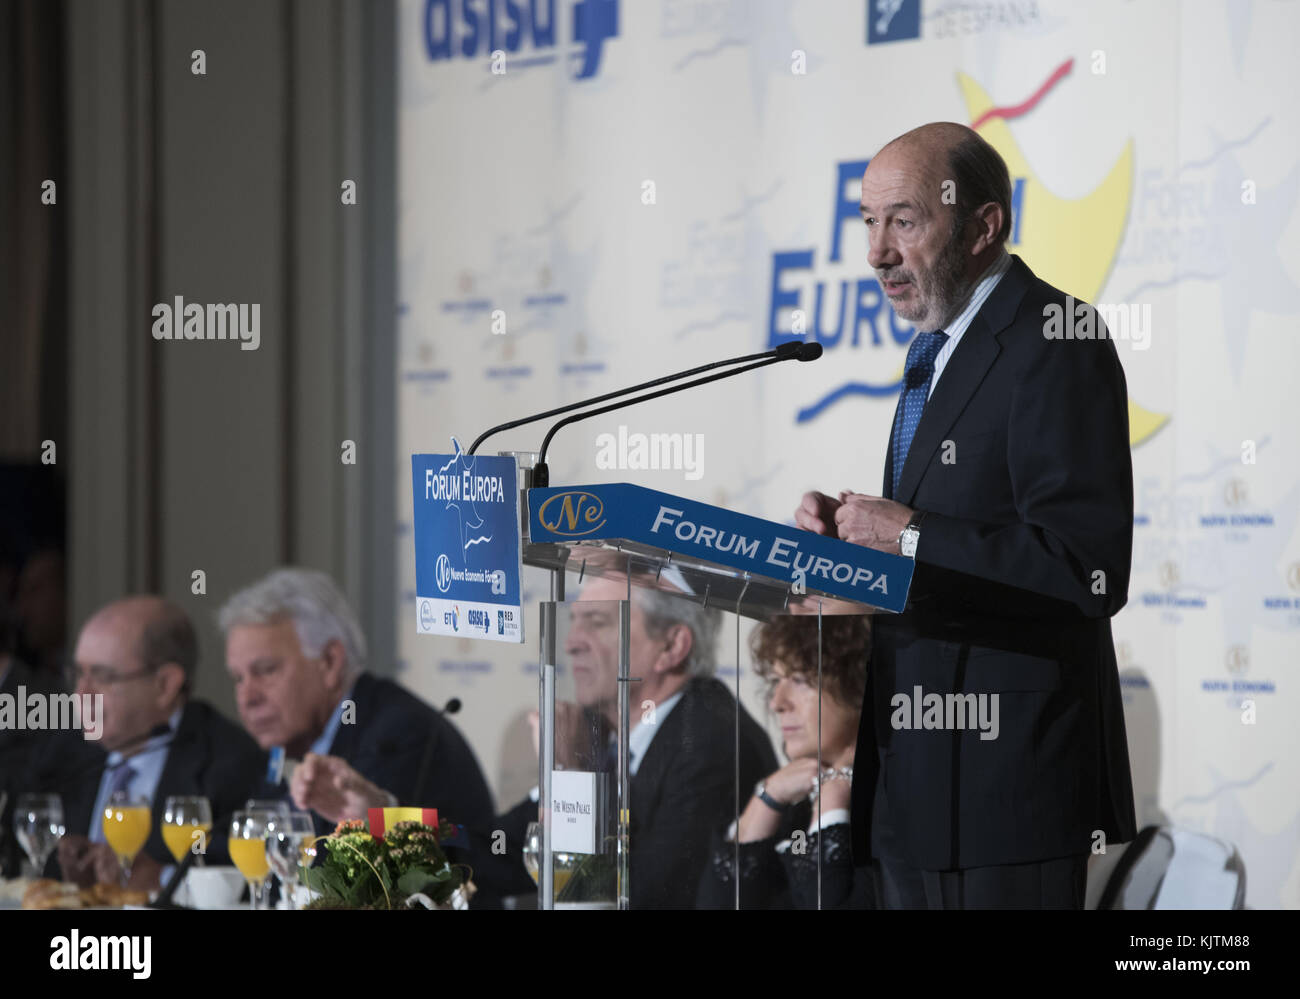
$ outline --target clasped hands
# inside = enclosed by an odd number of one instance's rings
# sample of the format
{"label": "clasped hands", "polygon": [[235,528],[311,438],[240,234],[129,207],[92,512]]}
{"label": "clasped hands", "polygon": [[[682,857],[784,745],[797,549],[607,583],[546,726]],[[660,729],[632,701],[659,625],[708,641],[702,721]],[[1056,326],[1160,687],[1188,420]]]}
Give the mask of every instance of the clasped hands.
{"label": "clasped hands", "polygon": [[892,500],[845,490],[836,499],[820,492],[806,492],[794,515],[799,528],[891,554],[900,554],[899,536],[912,517],[913,510],[905,505]]}

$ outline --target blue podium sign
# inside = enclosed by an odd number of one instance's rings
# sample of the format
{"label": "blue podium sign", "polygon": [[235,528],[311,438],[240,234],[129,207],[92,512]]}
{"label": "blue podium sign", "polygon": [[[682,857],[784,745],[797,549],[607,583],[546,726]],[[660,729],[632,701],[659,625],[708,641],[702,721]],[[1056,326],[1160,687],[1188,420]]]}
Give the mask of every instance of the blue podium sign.
{"label": "blue podium sign", "polygon": [[412,454],[417,632],[520,643],[524,640],[521,598],[522,571],[518,477],[515,457],[466,455],[453,438],[454,454]]}
{"label": "blue podium sign", "polygon": [[627,483],[530,489],[528,497],[531,542],[559,543],[616,539],[685,555],[790,584],[894,612],[904,609],[914,566],[912,560]]}

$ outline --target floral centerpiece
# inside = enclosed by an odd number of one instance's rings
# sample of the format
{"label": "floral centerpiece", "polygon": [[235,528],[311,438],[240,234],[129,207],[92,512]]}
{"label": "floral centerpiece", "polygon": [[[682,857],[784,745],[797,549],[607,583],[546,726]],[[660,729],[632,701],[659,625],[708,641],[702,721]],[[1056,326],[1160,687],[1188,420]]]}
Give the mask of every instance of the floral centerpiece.
{"label": "floral centerpiece", "polygon": [[330,836],[324,838],[325,856],[319,865],[304,870],[305,883],[319,896],[307,908],[320,909],[399,909],[421,904],[428,908],[465,909],[475,886],[467,879],[468,869],[450,862],[438,842],[455,834],[455,826],[441,821],[436,828],[419,821],[399,821],[380,836],[372,835],[363,820],[341,822]]}

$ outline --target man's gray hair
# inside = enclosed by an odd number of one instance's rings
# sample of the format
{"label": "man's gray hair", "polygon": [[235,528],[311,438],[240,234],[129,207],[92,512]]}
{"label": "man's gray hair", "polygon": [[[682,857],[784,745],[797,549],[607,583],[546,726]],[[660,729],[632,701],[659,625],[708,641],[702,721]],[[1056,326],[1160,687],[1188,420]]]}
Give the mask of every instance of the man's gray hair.
{"label": "man's gray hair", "polygon": [[1001,228],[995,238],[1002,245],[1006,244],[1012,232],[1012,186],[1007,165],[993,146],[972,130],[949,149],[949,170],[955,182],[956,198],[956,211],[953,217],[953,235],[963,228],[981,205],[992,202],[1001,206],[1003,215]]}
{"label": "man's gray hair", "polygon": [[647,632],[654,636],[663,635],[672,625],[683,624],[692,632],[692,647],[684,663],[689,677],[712,677],[716,670],[716,646],[721,624],[721,615],[717,610],[661,590],[645,587],[633,588],[633,602],[642,612]]}
{"label": "man's gray hair", "polygon": [[365,669],[367,651],[363,632],[350,606],[332,579],[325,572],[291,567],[279,569],[231,596],[219,611],[218,624],[225,635],[236,626],[271,624],[285,618],[292,620],[304,653],[309,658],[318,657],[331,640],[338,640],[344,648],[346,658],[345,681],[353,680]]}

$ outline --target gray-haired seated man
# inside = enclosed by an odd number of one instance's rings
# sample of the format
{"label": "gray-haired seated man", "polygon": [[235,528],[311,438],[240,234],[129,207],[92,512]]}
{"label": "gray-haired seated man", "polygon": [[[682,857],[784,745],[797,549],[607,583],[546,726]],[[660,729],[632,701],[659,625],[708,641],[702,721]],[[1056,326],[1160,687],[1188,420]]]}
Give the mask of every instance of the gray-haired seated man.
{"label": "gray-haired seated man", "polygon": [[[315,813],[318,833],[327,834],[339,820],[364,819],[369,807],[401,805],[438,808],[439,817],[486,837],[493,825],[493,802],[477,760],[463,736],[445,716],[396,683],[366,671],[366,641],[353,612],[331,579],[322,572],[284,567],[233,595],[220,610],[219,622],[226,639],[226,657],[241,721],[263,750],[282,746],[288,759],[299,761],[286,785],[262,787],[258,797],[290,797],[296,807]],[[465,857],[475,869],[491,864],[488,858]],[[490,889],[478,902],[488,901]]]}
{"label": "gray-haired seated man", "polygon": [[[638,586],[632,588],[629,643],[632,712],[629,736],[630,808],[630,902],[632,909],[696,908],[696,890],[708,859],[711,836],[735,818],[737,772],[745,794],[763,776],[776,769],[776,758],[768,735],[716,676],[716,645],[722,615],[670,592]],[[619,621],[614,602],[627,596],[627,582],[614,578],[595,578],[584,585],[579,600],[566,605],[569,617],[565,641],[565,662],[572,670],[575,703],[557,703],[557,767],[587,771],[613,771],[618,712]],[[500,818],[512,856],[518,858],[528,823],[539,819],[536,798],[529,796]],[[517,858],[514,891],[528,890],[529,882]]]}

